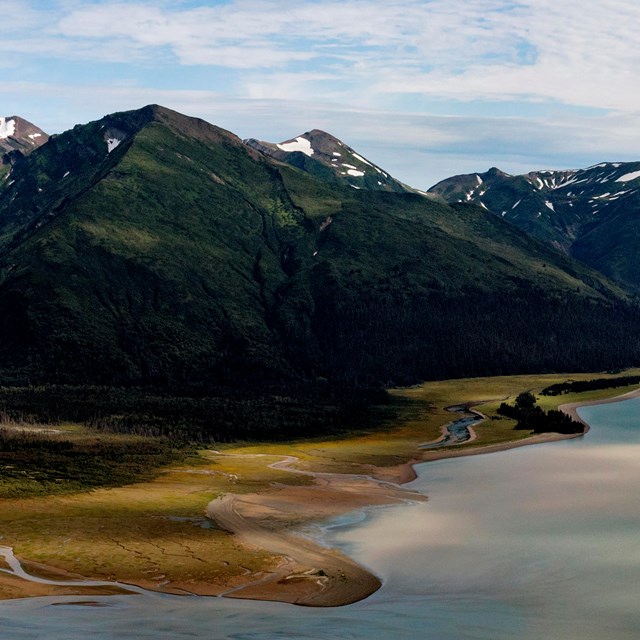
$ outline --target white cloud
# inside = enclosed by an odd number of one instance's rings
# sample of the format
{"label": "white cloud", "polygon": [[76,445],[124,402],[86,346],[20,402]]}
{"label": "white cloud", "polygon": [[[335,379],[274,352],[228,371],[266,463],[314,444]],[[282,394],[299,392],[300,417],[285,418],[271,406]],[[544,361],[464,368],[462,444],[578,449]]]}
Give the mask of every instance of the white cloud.
{"label": "white cloud", "polygon": [[[422,93],[443,98],[462,100],[511,100],[515,99],[556,101],[573,105],[609,109],[640,109],[640,54],[636,42],[635,26],[640,22],[640,5],[614,1],[602,2],[569,0],[559,3],[548,0],[529,0],[516,12],[502,13],[501,26],[489,31],[495,40],[492,48],[481,40],[477,60],[468,60],[466,54],[449,57],[424,73],[400,70],[395,78],[381,80],[376,87],[377,91],[397,94]],[[478,45],[473,36],[474,27],[462,27],[458,36],[460,45],[466,48]],[[529,53],[530,60],[509,60],[508,51],[516,53],[519,46]],[[503,52],[493,59],[492,52]],[[468,16],[461,22],[467,25]]]}
{"label": "white cloud", "polygon": [[[640,22],[640,6],[624,0],[453,0],[300,0],[229,0],[221,3],[156,1],[70,0],[48,3],[0,0],[2,15],[12,15],[11,31],[0,41],[5,109],[26,116],[53,131],[115,111],[157,102],[226,127],[244,137],[254,136],[277,141],[291,138],[313,127],[326,128],[404,180],[424,188],[447,173],[481,170],[493,163],[511,172],[551,166],[578,166],[606,159],[630,159],[640,147],[636,123],[640,107],[640,54],[634,29]],[[85,62],[90,63],[89,82],[75,72]],[[47,77],[55,68],[56,84],[26,82]],[[553,113],[549,105],[568,105]]]}
{"label": "white cloud", "polygon": [[[264,95],[273,73],[317,73],[341,83],[330,90],[344,101],[356,105],[353,87],[370,106],[384,106],[391,99],[401,102],[407,94],[464,101],[541,100],[608,109],[638,108],[640,101],[640,60],[634,27],[640,23],[640,6],[621,0],[519,0],[387,0],[318,0],[293,4],[288,0],[232,0],[223,4],[195,6],[178,3],[122,2],[107,0],[91,3],[71,2],[42,14],[22,2],[21,19],[9,38],[0,43],[0,52],[121,62],[143,61],[150,65],[198,65],[249,71],[261,69],[262,78],[242,77],[234,84],[246,87],[247,95]],[[328,83],[319,82],[307,87],[323,96]],[[290,98],[295,98],[293,83],[289,83]],[[32,30],[40,14],[40,28]]]}

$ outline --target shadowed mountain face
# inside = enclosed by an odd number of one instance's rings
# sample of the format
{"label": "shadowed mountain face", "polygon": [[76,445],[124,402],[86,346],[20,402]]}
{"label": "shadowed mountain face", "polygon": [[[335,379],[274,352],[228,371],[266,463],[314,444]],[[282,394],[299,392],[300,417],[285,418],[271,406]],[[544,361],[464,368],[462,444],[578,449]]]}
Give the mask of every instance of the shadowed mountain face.
{"label": "shadowed mountain face", "polygon": [[[252,147],[225,130],[155,105],[114,115],[67,131],[13,164],[0,189],[0,381],[180,385],[289,383],[324,378],[356,385],[411,382],[426,378],[555,369],[605,368],[630,364],[640,356],[640,321],[626,294],[601,276],[478,207],[448,206],[416,194],[357,189],[314,176]],[[335,153],[310,140],[331,161]]]}
{"label": "shadowed mountain face", "polygon": [[513,223],[533,236],[550,243],[636,292],[640,292],[640,267],[636,258],[640,247],[640,162],[627,163],[602,163],[586,169],[571,171],[541,171],[513,177],[494,168],[485,173],[457,176],[443,181],[431,188],[429,192],[449,202],[472,202]]}

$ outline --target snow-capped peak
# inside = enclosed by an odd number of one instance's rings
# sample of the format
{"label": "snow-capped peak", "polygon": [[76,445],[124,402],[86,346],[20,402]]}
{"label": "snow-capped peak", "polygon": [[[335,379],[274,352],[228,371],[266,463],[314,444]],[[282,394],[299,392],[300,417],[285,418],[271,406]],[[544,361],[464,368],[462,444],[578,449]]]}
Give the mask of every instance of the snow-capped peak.
{"label": "snow-capped peak", "polygon": [[15,131],[15,120],[11,119],[8,120],[4,117],[0,117],[0,139],[5,139],[9,137],[14,135]]}

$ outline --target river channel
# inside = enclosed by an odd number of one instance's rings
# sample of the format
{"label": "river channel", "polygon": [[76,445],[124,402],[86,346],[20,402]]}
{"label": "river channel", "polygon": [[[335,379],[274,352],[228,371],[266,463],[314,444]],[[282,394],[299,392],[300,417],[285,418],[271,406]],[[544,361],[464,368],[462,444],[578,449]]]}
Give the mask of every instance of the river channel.
{"label": "river channel", "polygon": [[333,609],[308,609],[288,605],[213,598],[181,597],[145,593],[131,596],[46,598],[0,602],[0,639],[80,640],[221,638],[239,640],[317,639],[536,640],[636,640],[640,635],[640,402],[639,398],[618,403],[584,407],[578,413],[593,427],[586,437],[485,455],[432,462],[418,466],[418,479],[410,486],[427,494],[430,501],[374,509],[337,521],[322,529],[325,543],[340,547],[383,579],[383,587],[366,601]]}

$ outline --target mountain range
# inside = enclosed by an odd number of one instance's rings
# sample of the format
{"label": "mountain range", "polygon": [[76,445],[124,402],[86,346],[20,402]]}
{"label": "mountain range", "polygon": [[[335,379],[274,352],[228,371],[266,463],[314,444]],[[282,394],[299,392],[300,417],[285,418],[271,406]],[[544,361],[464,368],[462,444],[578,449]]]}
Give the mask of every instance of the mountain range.
{"label": "mountain range", "polygon": [[640,293],[640,265],[637,260],[638,242],[640,235],[640,162],[625,163],[602,163],[585,169],[561,171],[539,171],[513,177],[495,168],[484,173],[455,176],[439,183],[428,191],[447,202],[467,202],[481,206],[522,229],[532,236],[547,242],[611,278],[635,293]]}
{"label": "mountain range", "polygon": [[36,148],[8,152],[0,179],[0,382],[5,384],[46,383],[144,385],[283,384],[327,380],[356,386],[407,383],[429,378],[536,371],[614,368],[637,363],[640,356],[640,315],[632,292],[569,255],[553,225],[554,238],[521,230],[510,216],[496,215],[473,203],[465,177],[455,202],[443,202],[452,192],[440,191],[436,200],[408,187],[334,137],[317,129],[280,144],[243,140],[220,127],[151,104],[139,110],[117,113],[53,136]]}

